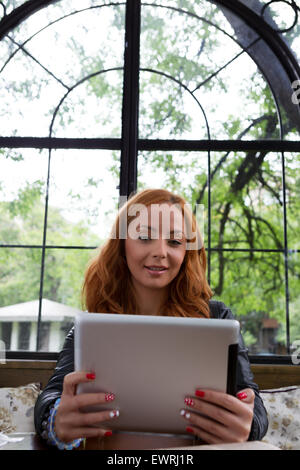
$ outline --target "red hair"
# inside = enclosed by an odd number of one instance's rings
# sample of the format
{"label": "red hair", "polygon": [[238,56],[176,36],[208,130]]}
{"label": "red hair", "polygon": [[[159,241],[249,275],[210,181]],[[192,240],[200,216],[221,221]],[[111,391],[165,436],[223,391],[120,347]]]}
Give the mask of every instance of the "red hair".
{"label": "red hair", "polygon": [[[187,218],[186,201],[181,197],[166,190],[156,189],[148,189],[140,192],[131,197],[119,212],[113,227],[111,236],[101,248],[99,252],[90,263],[85,274],[83,289],[83,306],[90,312],[106,313],[139,314],[134,290],[131,280],[131,274],[127,266],[125,255],[124,239],[120,235],[120,220],[126,220],[126,229],[135,216],[128,216],[129,208],[134,204],[142,204],[147,207],[153,204],[159,204],[166,203],[179,205]],[[209,300],[213,295],[206,278],[206,255],[203,244],[199,248],[186,250],[185,256],[179,272],[175,279],[169,284],[169,293],[167,301],[161,308],[161,315],[176,316],[209,317]],[[196,219],[192,212],[188,211],[189,223],[194,234],[198,229]]]}

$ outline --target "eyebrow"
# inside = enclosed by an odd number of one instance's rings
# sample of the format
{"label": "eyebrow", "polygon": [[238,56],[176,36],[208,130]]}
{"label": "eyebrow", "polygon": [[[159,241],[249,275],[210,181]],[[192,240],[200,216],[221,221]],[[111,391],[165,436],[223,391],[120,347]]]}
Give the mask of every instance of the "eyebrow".
{"label": "eyebrow", "polygon": [[[146,225],[142,225],[141,224],[140,229],[145,228],[152,231],[153,229],[153,232],[157,232],[157,229],[153,227]],[[183,236],[184,236],[184,232],[180,229],[175,229],[170,231],[170,234],[176,234],[174,233],[181,234]]]}

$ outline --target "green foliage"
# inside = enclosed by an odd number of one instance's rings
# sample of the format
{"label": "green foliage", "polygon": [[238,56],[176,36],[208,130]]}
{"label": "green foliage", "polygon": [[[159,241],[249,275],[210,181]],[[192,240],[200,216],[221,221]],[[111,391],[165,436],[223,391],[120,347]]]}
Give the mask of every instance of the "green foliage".
{"label": "green foliage", "polygon": [[[25,188],[19,190],[18,197],[14,201],[0,203],[0,235],[1,243],[19,245],[36,245],[36,247],[20,248],[0,248],[0,277],[1,281],[0,300],[0,306],[8,305],[37,299],[39,295],[42,257],[42,251],[41,247],[43,236],[44,212],[45,208],[41,196],[41,182],[31,185],[27,184]],[[81,307],[81,288],[84,272],[93,250],[89,249],[63,249],[47,248],[45,252],[45,263],[43,297],[55,301],[79,308]],[[59,209],[52,209],[48,217],[47,232],[47,246],[99,246],[99,240],[83,222],[71,223],[65,220],[60,213]]]}

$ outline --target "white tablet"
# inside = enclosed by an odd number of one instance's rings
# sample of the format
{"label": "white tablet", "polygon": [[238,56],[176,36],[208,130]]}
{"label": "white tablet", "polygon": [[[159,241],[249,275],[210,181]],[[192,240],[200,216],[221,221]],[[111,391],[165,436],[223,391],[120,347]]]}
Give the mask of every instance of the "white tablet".
{"label": "white tablet", "polygon": [[185,434],[186,422],[179,413],[185,407],[184,398],[188,396],[194,396],[196,389],[208,388],[235,394],[236,365],[239,331],[239,323],[235,320],[111,314],[82,313],[75,319],[75,370],[93,371],[96,375],[95,381],[77,386],[77,393],[93,392],[98,391],[115,393],[115,400],[96,409],[119,409],[119,417],[98,425],[121,431],[149,432]]}

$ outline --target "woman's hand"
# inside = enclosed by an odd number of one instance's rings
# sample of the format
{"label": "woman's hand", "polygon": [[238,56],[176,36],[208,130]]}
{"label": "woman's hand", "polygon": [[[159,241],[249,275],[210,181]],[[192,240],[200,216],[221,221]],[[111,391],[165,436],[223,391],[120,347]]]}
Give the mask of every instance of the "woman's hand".
{"label": "woman's hand", "polygon": [[[181,411],[182,416],[188,421],[186,430],[199,438],[209,444],[215,444],[247,441],[250,433],[253,416],[254,401],[255,395],[253,389],[247,388],[237,393],[236,397],[228,394],[211,390],[196,390],[195,397],[186,397],[185,403],[190,409]],[[205,416],[199,416],[198,411]]]}
{"label": "woman's hand", "polygon": [[76,395],[76,388],[78,384],[89,382],[95,379],[95,374],[78,371],[69,374],[64,377],[63,390],[60,403],[55,418],[55,432],[59,440],[66,443],[78,438],[86,438],[110,435],[111,431],[92,426],[98,424],[103,421],[107,421],[119,415],[118,410],[109,410],[94,412],[85,412],[81,411],[84,407],[93,405],[106,404],[114,399],[113,393],[86,393]]}

